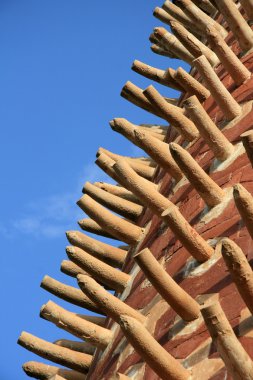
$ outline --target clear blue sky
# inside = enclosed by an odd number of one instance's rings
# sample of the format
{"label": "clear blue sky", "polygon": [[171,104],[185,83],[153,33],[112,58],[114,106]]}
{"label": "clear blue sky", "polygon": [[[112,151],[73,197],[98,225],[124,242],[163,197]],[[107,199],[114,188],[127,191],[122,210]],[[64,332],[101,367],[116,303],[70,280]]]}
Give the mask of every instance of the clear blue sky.
{"label": "clear blue sky", "polygon": [[[0,224],[1,248],[1,353],[0,380],[18,380],[26,378],[21,369],[22,362],[41,359],[18,346],[16,341],[21,331],[25,330],[50,341],[68,336],[64,332],[38,317],[41,305],[51,299],[69,309],[69,304],[56,299],[38,286],[45,273],[72,285],[76,282],[59,272],[60,261],[65,258],[65,230],[78,228],[76,222],[83,214],[74,203],[80,196],[84,181],[105,180],[105,175],[93,164],[96,150],[101,146],[121,154],[134,154],[138,151],[123,137],[111,131],[108,121],[114,117],[125,117],[134,122],[156,122],[160,120],[131,105],[118,95],[126,80],[131,80],[143,88],[150,83],[130,70],[133,59],[138,59],[160,68],[177,67],[178,61],[157,56],[150,51],[148,38],[154,27],[162,24],[152,16],[153,7],[160,4],[153,0],[103,1],[90,2],[81,0],[70,1],[64,0],[0,0],[0,39],[1,59],[0,70],[1,164],[1,219]],[[164,87],[161,92],[166,96],[175,96],[175,92]]]}

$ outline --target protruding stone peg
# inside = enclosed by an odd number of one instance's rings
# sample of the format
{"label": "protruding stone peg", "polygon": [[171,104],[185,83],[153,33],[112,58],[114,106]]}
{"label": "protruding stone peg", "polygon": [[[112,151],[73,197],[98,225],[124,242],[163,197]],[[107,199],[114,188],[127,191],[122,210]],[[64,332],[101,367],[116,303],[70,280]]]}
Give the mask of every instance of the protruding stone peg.
{"label": "protruding stone peg", "polygon": [[132,345],[137,352],[142,358],[154,371],[158,376],[160,378],[164,380],[189,380],[191,376],[189,372],[173,357],[160,345],[143,325],[143,324],[138,321],[132,317],[125,315],[121,315],[119,323],[123,332],[127,339]]}
{"label": "protruding stone peg", "polygon": [[190,64],[191,64],[194,58],[194,57],[184,45],[180,42],[176,36],[168,32],[165,28],[159,27],[158,27],[154,29],[154,35],[157,39],[163,48],[167,49],[173,53],[178,58],[183,60]]}
{"label": "protruding stone peg", "polygon": [[58,327],[83,340],[85,340],[102,349],[105,349],[112,340],[113,334],[110,330],[83,319],[70,312],[51,301],[50,300],[47,304],[43,305],[40,312],[40,316],[45,319],[53,323]]}
{"label": "protruding stone peg", "polygon": [[97,158],[95,162],[98,167],[99,167],[114,180],[119,183],[120,183],[120,179],[116,176],[112,168],[115,162],[114,160],[113,160],[107,155],[103,153],[101,153]]}
{"label": "protruding stone peg", "polygon": [[93,185],[89,182],[87,182],[84,187],[84,192],[102,205],[106,207],[120,215],[124,217],[132,220],[136,220],[141,214],[143,210],[143,207],[132,202],[123,199],[115,195],[109,193]]}
{"label": "protruding stone peg", "polygon": [[189,141],[193,140],[199,136],[199,133],[196,127],[191,120],[188,119],[183,113],[178,111],[177,107],[170,105],[166,101],[160,94],[153,86],[149,86],[144,90],[144,94],[156,108],[160,110],[160,111],[163,116],[163,118],[173,125],[179,132],[181,134]]}
{"label": "protruding stone peg", "polygon": [[228,320],[219,303],[219,302],[204,305],[201,311],[210,334],[215,345],[218,351],[233,379],[238,380],[253,380],[253,364],[251,359],[242,346],[235,334]]}
{"label": "protruding stone peg", "polygon": [[216,158],[222,161],[226,160],[234,151],[234,147],[219,129],[212,120],[201,104],[196,96],[192,96],[185,100],[184,105],[191,119],[197,127],[201,135],[204,140],[209,146],[213,153]]}
{"label": "protruding stone peg", "polygon": [[115,171],[120,175],[122,179],[126,184],[126,186],[132,190],[138,197],[142,199],[144,204],[157,214],[159,216],[161,216],[162,212],[168,208],[172,203],[165,197],[156,190],[150,187],[148,183],[142,178],[135,173],[125,160],[118,160],[114,167]]}
{"label": "protruding stone peg", "polygon": [[190,18],[191,17],[193,21],[202,31],[204,34],[206,31],[206,27],[209,25],[213,25],[220,33],[223,37],[227,37],[227,32],[224,27],[217,22],[211,17],[209,16],[197,6],[190,0],[180,0],[180,7],[184,9],[186,14],[188,14]]}
{"label": "protruding stone peg", "polygon": [[126,251],[122,249],[113,246],[99,241],[88,236],[78,231],[67,231],[66,234],[68,241],[75,246],[78,247],[87,252],[91,255],[101,260],[114,267],[121,267],[125,261],[126,255]]}
{"label": "protruding stone peg", "polygon": [[34,361],[32,361],[24,363],[23,368],[24,372],[30,377],[32,377],[41,380],[48,380],[52,379],[53,376],[58,375],[62,376],[67,380],[83,380],[84,378],[84,374],[76,371],[68,370],[63,369],[58,367]]}
{"label": "protruding stone peg", "polygon": [[199,72],[205,83],[207,87],[210,91],[213,97],[221,109],[227,119],[231,120],[240,115],[242,111],[240,106],[230,93],[222,83],[205,56],[202,55],[194,60],[193,63]]}
{"label": "protruding stone peg", "polygon": [[153,53],[163,56],[168,57],[173,59],[178,58],[170,51],[166,50],[159,45],[157,44],[152,44],[154,45],[150,45],[152,46],[150,47]]}
{"label": "protruding stone peg", "polygon": [[210,177],[199,165],[189,153],[182,147],[175,143],[169,144],[171,153],[173,157],[192,185],[210,208],[221,203],[224,197],[225,193]]}
{"label": "protruding stone peg", "polygon": [[251,73],[240,60],[217,31],[214,27],[210,26],[207,29],[207,37],[213,51],[215,51],[221,62],[233,79],[235,83],[239,86],[248,79],[251,77]]}
{"label": "protruding stone peg", "polygon": [[208,260],[212,256],[214,252],[213,248],[207,243],[187,221],[183,216],[177,207],[173,205],[163,212],[162,217],[163,219],[168,225],[175,235],[187,250],[196,260],[200,262],[204,262]]}
{"label": "protruding stone peg", "polygon": [[241,216],[252,239],[253,239],[253,198],[251,194],[240,184],[236,184],[233,188],[233,194],[236,206]]}
{"label": "protruding stone peg", "polygon": [[208,47],[186,29],[183,25],[176,21],[172,21],[170,22],[171,28],[172,30],[181,43],[183,44],[194,57],[199,57],[197,56],[205,55],[209,62],[213,65],[217,64],[219,60],[215,53]]}
{"label": "protruding stone peg", "polygon": [[94,302],[83,294],[83,292],[76,288],[62,283],[48,276],[45,276],[42,281],[40,286],[47,291],[56,296],[64,300],[73,304],[90,310],[101,315],[101,311]]}
{"label": "protruding stone peg", "polygon": [[77,279],[78,279],[78,283],[81,289],[87,297],[90,297],[97,305],[103,309],[104,313],[111,317],[114,321],[118,322],[122,314],[128,315],[143,323],[146,321],[146,317],[139,312],[128,305],[110,293],[109,293],[93,279],[87,276],[79,275]]}
{"label": "protruding stone peg", "polygon": [[100,226],[93,220],[89,218],[85,218],[83,219],[78,221],[78,223],[81,229],[88,232],[101,236],[117,240],[115,237],[108,233]]}
{"label": "protruding stone peg", "polygon": [[55,344],[62,347],[68,348],[74,351],[85,353],[91,355],[93,355],[95,351],[96,347],[90,343],[88,342],[82,342],[64,339],[60,339],[54,342],[54,344]]}
{"label": "protruding stone peg", "polygon": [[[132,70],[143,76],[147,78],[155,81],[159,83],[168,87],[170,87],[177,90],[182,91],[182,87],[172,78],[167,75],[166,76],[166,71],[150,66],[140,61],[136,60],[135,59],[132,66]],[[166,12],[162,10],[162,11],[166,13]]]}
{"label": "protruding stone peg", "polygon": [[237,39],[242,50],[249,50],[253,45],[253,32],[247,22],[244,18],[234,1],[230,0],[214,0],[220,12],[223,16],[227,23],[230,29],[233,33]]}
{"label": "protruding stone peg", "polygon": [[112,288],[119,292],[123,291],[127,285],[129,280],[130,280],[131,276],[114,268],[98,259],[90,255],[83,250],[77,247],[71,246],[66,247],[66,252],[70,260],[71,260],[91,275],[98,281]]}
{"label": "protruding stone peg", "polygon": [[30,351],[44,358],[52,361],[59,364],[80,372],[85,373],[89,370],[90,364],[91,364],[92,356],[65,348],[46,341],[26,332],[22,332],[18,340],[18,344]]}
{"label": "protruding stone peg", "polygon": [[253,168],[253,130],[250,130],[244,133],[240,136],[242,140],[243,144],[247,154],[249,160]]}
{"label": "protruding stone peg", "polygon": [[253,20],[253,0],[240,0],[240,2],[246,13],[249,19],[249,20]]}
{"label": "protruding stone peg", "polygon": [[122,198],[138,204],[141,204],[141,202],[133,193],[122,186],[114,185],[108,183],[102,182],[95,182],[94,185],[110,193],[118,196]]}
{"label": "protruding stone peg", "polygon": [[88,273],[86,272],[77,265],[72,262],[68,260],[63,260],[61,264],[61,272],[65,273],[65,274],[75,278],[78,274],[83,274],[88,275]]}
{"label": "protruding stone peg", "polygon": [[252,314],[253,314],[253,274],[252,269],[245,255],[238,245],[234,242],[227,238],[225,238],[220,241],[221,247],[221,252],[225,262],[228,268],[232,278],[242,298]]}
{"label": "protruding stone peg", "polygon": [[174,77],[175,79],[184,89],[187,92],[191,95],[196,95],[201,102],[205,101],[210,95],[210,91],[207,89],[198,81],[188,73],[182,68],[180,67],[179,66],[175,73]]}
{"label": "protruding stone peg", "polygon": [[168,148],[168,144],[164,143],[165,142],[160,141],[146,133],[137,129],[134,132],[136,141],[138,146],[139,146],[156,161],[158,165],[162,166],[165,170],[169,172],[172,177],[178,182],[183,176],[181,171],[171,155]]}
{"label": "protruding stone peg", "polygon": [[153,16],[155,17],[164,23],[170,25],[170,21],[175,20],[177,19],[171,15],[163,9],[159,7],[156,7],[153,12]]}
{"label": "protruding stone peg", "polygon": [[157,291],[168,303],[182,319],[186,321],[190,321],[194,320],[199,317],[200,312],[200,308],[197,302],[177,284],[167,272],[163,268],[158,262],[147,247],[140,252],[134,255],[134,258],[148,279]]}
{"label": "protruding stone peg", "polygon": [[93,219],[106,231],[111,234],[116,238],[128,244],[136,244],[140,238],[143,230],[139,227],[113,214],[108,210],[103,207],[87,195],[84,195],[77,203],[79,207]]}

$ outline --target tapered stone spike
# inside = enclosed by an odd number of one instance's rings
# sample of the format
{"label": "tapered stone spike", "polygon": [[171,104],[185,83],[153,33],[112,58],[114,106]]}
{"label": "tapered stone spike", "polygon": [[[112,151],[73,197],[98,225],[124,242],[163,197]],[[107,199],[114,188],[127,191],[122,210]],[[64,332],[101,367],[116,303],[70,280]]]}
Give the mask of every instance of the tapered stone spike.
{"label": "tapered stone spike", "polygon": [[213,248],[207,243],[187,221],[183,216],[176,206],[172,205],[160,215],[165,222],[173,232],[178,239],[187,250],[196,260],[200,262],[204,262],[208,260],[212,256],[214,252]]}
{"label": "tapered stone spike", "polygon": [[76,371],[68,370],[63,369],[58,367],[34,361],[32,361],[24,363],[23,368],[24,372],[30,377],[32,377],[41,380],[50,380],[53,376],[58,374],[59,375],[64,377],[64,379],[69,380],[84,380],[84,374]]}
{"label": "tapered stone spike", "polygon": [[175,18],[163,9],[159,7],[156,7],[153,12],[153,16],[155,17],[164,23],[170,25],[170,21],[175,20],[177,19]]}
{"label": "tapered stone spike", "polygon": [[129,201],[123,199],[115,195],[109,193],[95,186],[88,182],[84,186],[85,193],[87,194],[102,205],[106,207],[120,215],[124,217],[135,221],[141,214],[143,210],[143,207]]}
{"label": "tapered stone spike", "polygon": [[101,153],[97,158],[95,162],[98,167],[100,168],[114,180],[119,183],[120,183],[120,179],[116,176],[112,168],[115,162],[115,161],[110,158],[110,157],[103,153]]}
{"label": "tapered stone spike", "polygon": [[170,24],[171,28],[175,35],[178,39],[187,49],[194,57],[198,57],[202,55],[205,55],[211,65],[216,65],[219,61],[219,60],[216,54],[208,47],[186,29],[183,25],[176,21],[171,21]]}
{"label": "tapered stone spike", "polygon": [[191,95],[196,95],[201,102],[205,101],[210,95],[210,91],[207,89],[198,81],[188,73],[181,67],[178,67],[178,68],[175,73],[174,77],[177,82],[183,87],[185,92],[187,92]]}
{"label": "tapered stone spike", "polygon": [[121,92],[121,96],[127,100],[131,102],[141,108],[157,116],[160,116],[158,112],[153,108],[151,104],[148,100],[143,94],[143,93],[142,89],[132,83],[132,82],[128,81],[123,87]]}
{"label": "tapered stone spike", "polygon": [[236,206],[241,216],[252,239],[253,239],[253,198],[251,194],[240,184],[239,183],[233,186],[233,194]]}
{"label": "tapered stone spike", "polygon": [[98,259],[90,255],[86,252],[78,247],[68,246],[66,248],[66,252],[70,260],[71,260],[94,277],[97,281],[102,283],[112,288],[119,292],[123,291],[127,285],[131,277],[131,276],[114,268]]}
{"label": "tapered stone spike", "polygon": [[173,78],[173,77],[166,75],[168,73],[164,70],[159,69],[148,65],[140,61],[136,60],[135,59],[132,66],[132,70],[143,76],[147,78],[155,81],[159,83],[168,87],[170,87],[179,91],[182,91],[183,89]]}
{"label": "tapered stone spike", "polygon": [[213,51],[215,51],[221,62],[232,78],[237,85],[241,85],[244,82],[251,77],[251,73],[240,60],[217,31],[214,27],[210,26],[207,29],[207,37]]}
{"label": "tapered stone spike", "polygon": [[158,262],[147,247],[140,252],[134,255],[134,258],[148,279],[157,291],[184,321],[191,321],[196,319],[200,314],[200,308],[197,302],[176,283],[173,279],[163,268]]}
{"label": "tapered stone spike", "polygon": [[245,11],[247,15],[250,20],[253,20],[253,0],[240,0],[240,2]]}
{"label": "tapered stone spike", "polygon": [[111,317],[114,321],[119,322],[120,316],[123,314],[129,315],[142,323],[145,323],[146,317],[110,293],[109,293],[93,279],[87,276],[79,275],[77,279],[78,279],[78,283],[81,289],[87,297],[90,297],[97,305],[103,309],[104,313]]}
{"label": "tapered stone spike", "polygon": [[42,357],[51,361],[67,367],[74,370],[84,373],[88,371],[92,360],[92,356],[55,345],[26,332],[22,332],[18,340],[18,344],[30,351]]}
{"label": "tapered stone spike", "polygon": [[243,144],[247,154],[249,160],[253,168],[253,130],[250,130],[244,133],[240,136],[242,140]]}
{"label": "tapered stone spike", "polygon": [[179,41],[177,37],[170,33],[164,28],[160,27],[158,27],[154,29],[154,34],[157,39],[163,48],[167,50],[172,51],[173,54],[180,59],[183,60],[188,63],[191,64],[194,58],[194,57],[184,45]]}
{"label": "tapered stone spike", "polygon": [[109,211],[103,207],[97,202],[87,195],[84,195],[77,203],[80,208],[90,217],[96,221],[104,230],[111,234],[116,238],[128,244],[136,244],[140,238],[143,230],[139,227],[113,214]]}
{"label": "tapered stone spike", "polygon": [[229,372],[233,379],[238,380],[252,380],[253,376],[253,364],[251,359],[246,352],[237,338],[228,320],[218,301],[209,305],[204,306],[201,311],[207,327],[214,343]]}
{"label": "tapered stone spike", "polygon": [[53,323],[58,327],[81,339],[86,341],[101,349],[105,349],[112,340],[113,334],[110,330],[83,319],[70,312],[51,301],[46,303],[48,304],[43,305],[40,311],[40,316],[45,319]]}
{"label": "tapered stone spike", "polygon": [[73,245],[80,248],[95,257],[114,267],[121,267],[125,261],[126,255],[126,251],[122,249],[113,246],[99,241],[88,236],[84,234],[79,231],[67,231],[66,234],[68,241]]}
{"label": "tapered stone spike", "polygon": [[101,236],[117,240],[114,236],[108,233],[98,224],[92,219],[88,218],[85,218],[78,221],[78,224],[82,230],[95,234]]}
{"label": "tapered stone spike", "polygon": [[138,146],[139,146],[157,162],[157,164],[164,168],[177,182],[183,177],[183,174],[174,160],[171,155],[168,148],[168,144],[160,141],[145,133],[138,130],[134,130],[135,138]]}
{"label": "tapered stone spike", "polygon": [[[153,53],[173,59],[178,58],[170,51],[166,50],[159,45],[158,44],[154,44],[150,46],[151,49]],[[138,105],[137,103],[134,104]]]}
{"label": "tapered stone spike", "polygon": [[237,39],[242,50],[249,50],[253,45],[253,32],[241,13],[236,4],[231,0],[214,0],[220,12],[223,16],[226,21],[229,28]]}
{"label": "tapered stone spike", "polygon": [[68,260],[63,260],[61,264],[61,272],[65,273],[65,274],[75,278],[78,274],[83,274],[88,275],[88,273],[72,262]]}
{"label": "tapered stone spike", "polygon": [[217,10],[212,3],[208,0],[193,0],[193,3],[199,7],[206,12],[210,14],[216,13],[217,11]]}
{"label": "tapered stone spike", "polygon": [[125,315],[121,315],[119,323],[122,330],[127,339],[141,357],[148,365],[158,375],[160,379],[167,380],[189,380],[191,377],[190,373],[173,357],[160,345],[143,325],[143,324],[138,321],[132,317]]}
{"label": "tapered stone spike", "polygon": [[42,281],[40,286],[52,294],[64,300],[73,304],[81,307],[86,308],[96,313],[101,314],[101,311],[94,302],[83,294],[80,290],[76,288],[62,283],[48,276],[45,276]]}
{"label": "tapered stone spike", "polygon": [[180,0],[180,6],[185,12],[202,31],[205,35],[207,25],[213,25],[220,33],[223,37],[226,37],[228,33],[227,32],[224,27],[217,22],[203,11],[190,0]]}
{"label": "tapered stone spike", "polygon": [[74,351],[85,353],[91,355],[93,355],[96,349],[96,347],[90,343],[88,342],[83,342],[75,341],[64,339],[60,339],[54,342],[54,344],[55,344],[62,347],[68,348]]}
{"label": "tapered stone spike", "polygon": [[103,182],[95,182],[94,185],[110,193],[118,196],[122,198],[138,204],[141,204],[141,200],[140,200],[130,191],[121,186],[113,185]]}
{"label": "tapered stone spike", "polygon": [[238,245],[234,242],[227,238],[223,238],[220,243],[222,256],[228,268],[232,278],[242,298],[252,314],[253,314],[253,274],[252,269],[245,255]]}
{"label": "tapered stone spike", "polygon": [[[144,166],[149,166],[147,167],[156,168],[156,164],[153,160],[148,157],[132,157],[119,155],[100,147],[97,152],[97,157],[102,153],[104,153],[109,156],[109,157],[115,161],[117,159],[122,158],[126,159],[133,168],[135,170],[134,165],[133,167],[132,163],[135,162]],[[166,136],[168,128],[169,127],[163,126],[162,126],[142,124],[140,129],[146,130],[156,137],[157,136],[159,135]],[[143,174],[139,173],[137,173],[141,175]]]}
{"label": "tapered stone spike", "polygon": [[125,160],[121,159],[116,162],[114,167],[116,172],[121,176],[127,187],[131,188],[134,193],[140,198],[142,198],[144,204],[152,210],[156,215],[161,216],[162,212],[168,208],[172,203],[165,197],[156,190],[150,187],[146,181],[135,173]]}
{"label": "tapered stone spike", "polygon": [[181,134],[189,141],[193,140],[199,136],[199,133],[196,127],[191,120],[190,120],[180,112],[178,112],[177,107],[168,104],[155,88],[152,86],[150,86],[145,89],[144,94],[152,103],[155,107],[159,109],[165,119],[175,127],[179,132]]}
{"label": "tapered stone spike", "polygon": [[202,55],[194,60],[193,63],[199,72],[205,83],[207,87],[210,91],[213,97],[223,112],[225,116],[229,121],[240,115],[242,111],[240,106],[230,93],[222,83],[205,56]]}
{"label": "tapered stone spike", "polygon": [[166,0],[162,6],[163,9],[171,16],[181,23],[188,29],[195,34],[197,34],[201,36],[203,34],[202,32],[197,22],[197,25],[189,14],[187,14],[179,7],[174,4],[170,1]]}
{"label": "tapered stone spike", "polygon": [[208,206],[211,207],[215,206],[221,203],[224,197],[225,193],[209,176],[198,164],[190,154],[182,147],[175,143],[169,144],[171,153],[180,168],[184,173],[187,178],[192,185],[203,199]]}
{"label": "tapered stone spike", "polygon": [[201,135],[204,140],[209,146],[213,153],[216,158],[222,161],[226,160],[234,151],[234,147],[218,128],[209,116],[201,104],[196,96],[192,96],[184,101],[184,106],[188,112],[191,119],[197,127]]}

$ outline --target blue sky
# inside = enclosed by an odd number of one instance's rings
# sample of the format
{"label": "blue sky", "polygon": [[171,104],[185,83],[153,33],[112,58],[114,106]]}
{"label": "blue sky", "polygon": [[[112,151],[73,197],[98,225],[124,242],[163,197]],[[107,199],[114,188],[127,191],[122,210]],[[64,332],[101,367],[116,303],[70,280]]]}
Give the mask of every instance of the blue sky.
{"label": "blue sky", "polygon": [[[152,9],[160,4],[153,0],[103,1],[90,2],[78,0],[73,1],[61,0],[0,0],[0,30],[1,66],[0,74],[1,162],[1,209],[0,232],[2,252],[1,256],[1,357],[0,380],[26,379],[20,367],[26,360],[41,360],[17,345],[16,341],[21,331],[25,330],[49,341],[68,336],[64,332],[38,317],[41,305],[51,299],[69,309],[69,304],[56,299],[38,286],[45,273],[74,286],[74,281],[59,272],[60,261],[65,258],[66,241],[64,231],[77,228],[76,220],[84,216],[75,204],[80,195],[84,181],[106,180],[106,176],[94,164],[96,150],[101,146],[120,154],[136,155],[139,151],[121,136],[111,131],[108,121],[114,117],[125,117],[135,123],[159,122],[158,118],[136,108],[119,96],[122,87],[128,79],[144,88],[150,83],[130,70],[134,58],[161,68],[178,67],[178,61],[155,55],[150,51],[148,38],[153,28],[162,24],[152,16]],[[165,96],[176,96],[175,91],[157,86]]]}

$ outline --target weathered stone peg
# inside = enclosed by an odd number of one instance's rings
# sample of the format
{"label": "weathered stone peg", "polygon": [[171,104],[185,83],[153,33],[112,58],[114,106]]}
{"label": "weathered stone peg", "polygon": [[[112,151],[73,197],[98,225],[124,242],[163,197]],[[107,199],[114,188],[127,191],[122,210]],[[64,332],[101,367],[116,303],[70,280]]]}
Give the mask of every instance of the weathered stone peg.
{"label": "weathered stone peg", "polygon": [[153,12],[153,16],[155,17],[164,23],[170,25],[170,21],[175,20],[176,20],[175,18],[163,9],[159,7],[156,7]]}
{"label": "weathered stone peg", "polygon": [[110,293],[109,293],[93,279],[87,276],[79,275],[77,279],[80,287],[84,294],[91,298],[98,306],[102,308],[103,311],[115,321],[118,322],[122,314],[128,315],[138,320],[143,324],[147,318],[139,312],[128,305]]}
{"label": "weathered stone peg", "polygon": [[174,77],[175,79],[184,89],[187,92],[191,95],[196,95],[201,102],[205,101],[210,95],[210,91],[206,88],[198,81],[188,73],[182,68],[180,67],[179,66],[175,73]]}
{"label": "weathered stone peg", "polygon": [[116,176],[112,168],[115,162],[114,160],[113,160],[107,155],[103,153],[101,153],[97,158],[95,162],[98,167],[99,167],[114,180],[119,183],[120,183],[120,179]]}
{"label": "weathered stone peg", "polygon": [[91,355],[93,355],[96,349],[96,347],[90,343],[88,342],[82,342],[65,339],[60,339],[56,341],[53,343],[59,346],[71,349],[71,350],[80,352],[85,353]]}
{"label": "weathered stone peg", "polygon": [[102,182],[95,182],[94,185],[110,193],[118,196],[122,198],[138,204],[141,204],[141,202],[132,192],[121,186],[117,185],[113,185],[108,183]]}
{"label": "weathered stone peg", "polygon": [[228,320],[218,301],[209,305],[204,305],[201,311],[206,324],[213,341],[218,351],[233,379],[238,380],[253,380],[253,364],[251,359],[246,352],[237,338]]}
{"label": "weathered stone peg", "polygon": [[192,96],[184,101],[184,105],[191,119],[197,127],[202,137],[209,146],[213,153],[216,158],[222,161],[226,160],[234,151],[234,147],[219,129],[212,120],[201,104],[196,96]]}
{"label": "weathered stone peg", "polygon": [[88,194],[92,198],[104,206],[124,217],[132,220],[136,220],[141,214],[143,210],[143,207],[127,200],[125,200],[115,195],[109,193],[93,185],[89,182],[87,182],[84,187],[84,193]]}
{"label": "weathered stone peg", "polygon": [[253,0],[240,0],[240,2],[246,13],[249,19],[249,20],[253,20]]}
{"label": "weathered stone peg", "polygon": [[166,50],[159,45],[157,44],[152,44],[154,45],[150,45],[152,46],[150,47],[153,53],[163,56],[168,57],[173,59],[177,58],[179,57],[177,57],[170,51]]}
{"label": "weathered stone peg", "polygon": [[192,185],[203,199],[208,206],[211,207],[215,206],[222,202],[225,194],[224,192],[210,177],[199,165],[189,153],[183,148],[179,145],[175,143],[169,144],[171,153],[180,168],[184,173]]}
{"label": "weathered stone peg", "polygon": [[176,36],[168,32],[165,28],[159,27],[158,27],[154,29],[154,35],[164,49],[168,49],[170,51],[177,57],[185,61],[190,64],[191,64],[194,58],[194,57],[184,45],[180,42]]}
{"label": "weathered stone peg", "polygon": [[242,50],[249,50],[253,45],[253,32],[236,5],[233,0],[214,0],[219,10],[227,22],[230,29],[233,33],[237,39]]}
{"label": "weathered stone peg", "polygon": [[[135,59],[132,66],[132,70],[143,76],[147,78],[155,81],[161,84],[174,89],[181,91],[183,89],[182,88],[173,78],[166,75],[166,71],[150,66],[140,61],[136,60]],[[162,11],[166,13],[166,12],[162,10]]]}
{"label": "weathered stone peg", "polygon": [[101,314],[100,310],[94,302],[83,294],[83,292],[76,288],[62,283],[48,276],[45,276],[42,281],[40,286],[47,291],[56,296],[60,298],[75,305],[88,309],[97,313]]}
{"label": "weathered stone peg", "polygon": [[182,319],[186,321],[190,321],[194,320],[199,317],[200,312],[200,308],[197,302],[176,283],[173,279],[163,268],[158,262],[147,247],[140,252],[134,255],[134,258],[148,279],[157,291],[168,303]]}
{"label": "weathered stone peg", "polygon": [[191,376],[189,372],[173,357],[162,347],[142,324],[134,318],[127,315],[121,315],[119,322],[122,330],[127,339],[132,345],[142,358],[154,371],[161,379],[166,380],[189,380]]}
{"label": "weathered stone peg", "polygon": [[240,184],[236,184],[233,188],[233,194],[236,206],[241,216],[252,239],[253,239],[253,198],[251,194]]}
{"label": "weathered stone peg", "polygon": [[162,212],[168,208],[172,203],[165,197],[156,190],[150,187],[148,183],[142,178],[135,173],[125,160],[118,160],[115,164],[114,169],[126,184],[126,186],[132,190],[138,197],[142,199],[144,204],[157,214],[159,216],[161,216]]}
{"label": "weathered stone peg", "polygon": [[85,320],[77,316],[73,313],[61,307],[55,303],[50,300],[47,304],[43,305],[40,311],[40,316],[45,319],[53,323],[58,327],[81,339],[91,343],[91,344],[104,350],[111,341],[113,337],[113,333],[109,330],[103,327],[97,325],[91,322]]}
{"label": "weathered stone peg", "polygon": [[83,219],[78,221],[79,226],[85,231],[90,232],[97,235],[106,237],[111,239],[115,239],[117,240],[114,236],[108,233],[100,226],[93,220],[89,218],[85,218]]}
{"label": "weathered stone peg", "polygon": [[205,56],[202,55],[194,60],[193,63],[199,72],[205,83],[207,87],[210,91],[213,97],[221,109],[227,119],[231,120],[240,115],[242,111],[240,106],[230,93],[222,83]]}
{"label": "weathered stone peg", "polygon": [[71,260],[91,275],[98,281],[112,288],[119,292],[123,291],[127,285],[131,277],[131,276],[114,268],[100,260],[92,256],[83,250],[77,247],[71,246],[66,247],[66,252],[70,260]]}
{"label": "weathered stone peg", "polygon": [[225,238],[220,241],[222,255],[231,275],[232,278],[242,298],[252,314],[253,314],[253,274],[252,269],[245,255],[239,246],[234,242],[227,238]]}
{"label": "weathered stone peg", "polygon": [[58,374],[59,375],[64,377],[64,379],[69,380],[84,380],[84,374],[76,371],[68,370],[42,363],[34,361],[32,361],[24,363],[23,368],[24,372],[30,377],[32,377],[41,380],[48,380],[52,379],[52,377]]}
{"label": "weathered stone peg", "polygon": [[84,270],[74,263],[68,260],[63,260],[61,264],[61,272],[65,273],[65,274],[75,278],[78,274],[83,274],[88,275],[88,273],[84,271]]}
{"label": "weathered stone peg", "polygon": [[84,234],[79,231],[67,231],[66,234],[68,241],[75,246],[78,247],[87,252],[91,255],[101,260],[114,267],[121,267],[125,260],[126,256],[126,252],[122,249],[113,246],[99,241],[88,236]]}
{"label": "weathered stone peg", "polygon": [[191,120],[188,119],[183,113],[178,111],[177,107],[167,103],[166,101],[153,86],[149,86],[144,90],[144,94],[156,108],[158,108],[163,116],[162,117],[174,126],[179,132],[181,134],[187,139],[185,140],[191,141],[198,137],[199,133],[196,127]]}
{"label": "weathered stone peg", "polygon": [[208,260],[212,256],[214,252],[213,248],[207,243],[187,221],[183,216],[177,207],[173,205],[163,212],[161,216],[168,225],[175,235],[190,254],[193,257],[200,262],[204,262]]}
{"label": "weathered stone peg", "polygon": [[18,340],[18,344],[30,351],[46,359],[48,359],[54,362],[80,372],[85,373],[87,372],[91,364],[92,356],[65,348],[46,341],[26,332],[22,332]]}
{"label": "weathered stone peg", "polygon": [[128,244],[136,244],[140,238],[143,230],[139,227],[113,214],[108,210],[103,207],[97,202],[87,195],[84,195],[77,203],[80,208],[89,216],[93,219],[106,231],[111,234],[116,238]]}
{"label": "weathered stone peg", "polygon": [[233,79],[235,83],[239,86],[248,79],[251,77],[251,73],[240,60],[214,27],[210,26],[207,29],[207,37],[213,51],[215,51],[221,62]]}
{"label": "weathered stone peg", "polygon": [[243,144],[247,154],[249,160],[253,168],[253,130],[250,130],[244,133],[240,136],[242,140]]}
{"label": "weathered stone peg", "polygon": [[198,57],[202,55],[205,55],[209,62],[213,66],[219,62],[219,60],[216,54],[208,47],[186,29],[183,25],[176,21],[171,21],[170,24],[172,30],[176,36],[179,40],[187,49],[194,57]]}

